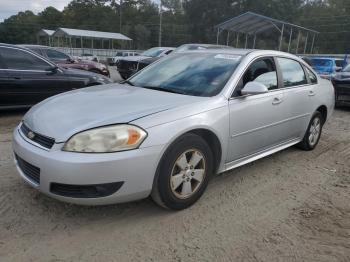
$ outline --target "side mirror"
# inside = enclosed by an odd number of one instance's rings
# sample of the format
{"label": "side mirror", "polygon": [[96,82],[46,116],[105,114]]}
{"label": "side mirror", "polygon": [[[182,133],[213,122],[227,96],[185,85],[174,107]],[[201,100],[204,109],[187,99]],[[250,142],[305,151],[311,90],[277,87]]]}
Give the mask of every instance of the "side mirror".
{"label": "side mirror", "polygon": [[244,95],[253,95],[266,93],[268,92],[268,88],[264,85],[262,83],[256,82],[248,82],[241,91],[241,94]]}
{"label": "side mirror", "polygon": [[335,67],[335,72],[341,72],[342,71],[342,67]]}
{"label": "side mirror", "polygon": [[47,72],[56,73],[58,68],[58,66],[52,66],[46,69]]}

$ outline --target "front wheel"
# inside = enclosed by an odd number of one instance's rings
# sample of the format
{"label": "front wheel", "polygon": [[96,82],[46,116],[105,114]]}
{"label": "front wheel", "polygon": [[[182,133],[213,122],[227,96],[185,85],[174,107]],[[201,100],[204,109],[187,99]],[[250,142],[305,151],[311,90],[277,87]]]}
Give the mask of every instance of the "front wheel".
{"label": "front wheel", "polygon": [[301,149],[308,151],[310,151],[314,149],[317,145],[321,136],[323,124],[324,124],[324,120],[322,115],[320,112],[316,111],[312,117],[307,130],[303,139],[298,145]]}
{"label": "front wheel", "polygon": [[194,134],[186,134],[174,142],[166,152],[163,157],[158,168],[151,196],[156,203],[163,207],[176,210],[184,209],[190,206],[198,200],[205,190],[213,170],[213,155],[211,150],[207,143],[201,137]]}

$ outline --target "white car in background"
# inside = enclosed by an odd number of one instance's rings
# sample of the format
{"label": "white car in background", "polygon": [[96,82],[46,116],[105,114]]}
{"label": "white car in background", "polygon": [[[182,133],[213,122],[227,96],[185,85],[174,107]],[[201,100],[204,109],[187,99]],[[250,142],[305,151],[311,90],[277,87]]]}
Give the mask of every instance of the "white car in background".
{"label": "white car in background", "polygon": [[137,52],[131,51],[121,51],[116,53],[115,57],[111,57],[107,58],[107,61],[109,65],[113,66],[117,64],[120,59],[124,59],[126,57],[130,57],[137,56],[141,55]]}

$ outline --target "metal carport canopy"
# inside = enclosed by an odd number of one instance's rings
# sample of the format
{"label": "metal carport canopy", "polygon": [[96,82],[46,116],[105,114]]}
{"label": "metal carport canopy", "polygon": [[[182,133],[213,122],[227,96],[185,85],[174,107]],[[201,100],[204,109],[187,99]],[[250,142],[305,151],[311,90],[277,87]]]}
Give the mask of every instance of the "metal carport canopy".
{"label": "metal carport canopy", "polygon": [[90,38],[103,39],[122,40],[127,41],[131,41],[132,39],[122,34],[118,33],[106,32],[96,31],[84,30],[76,29],[62,28],[58,28],[53,35],[55,37],[79,37]]}
{"label": "metal carport canopy", "polygon": [[38,35],[43,36],[52,36],[55,32],[54,30],[42,29],[38,32]]}
{"label": "metal carport canopy", "polygon": [[[217,43],[219,40],[219,34],[225,30],[229,32],[241,33],[243,34],[256,36],[257,34],[274,29],[278,31],[281,35],[279,49],[281,49],[283,36],[284,32],[289,32],[290,34],[289,47],[292,36],[293,30],[296,30],[300,32],[303,31],[310,33],[314,35],[313,42],[314,44],[315,36],[320,32],[297,25],[287,22],[279,20],[262,15],[251,12],[248,12],[228,20],[222,23],[215,26],[217,30]],[[255,39],[254,44],[255,46]]]}

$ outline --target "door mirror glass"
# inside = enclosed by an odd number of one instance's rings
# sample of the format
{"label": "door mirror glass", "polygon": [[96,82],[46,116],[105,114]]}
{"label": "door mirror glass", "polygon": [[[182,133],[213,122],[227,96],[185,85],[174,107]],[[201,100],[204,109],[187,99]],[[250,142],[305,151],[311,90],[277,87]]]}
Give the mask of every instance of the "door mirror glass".
{"label": "door mirror glass", "polygon": [[258,82],[248,82],[241,91],[241,94],[244,95],[253,95],[266,93],[268,92],[268,88],[263,84]]}

